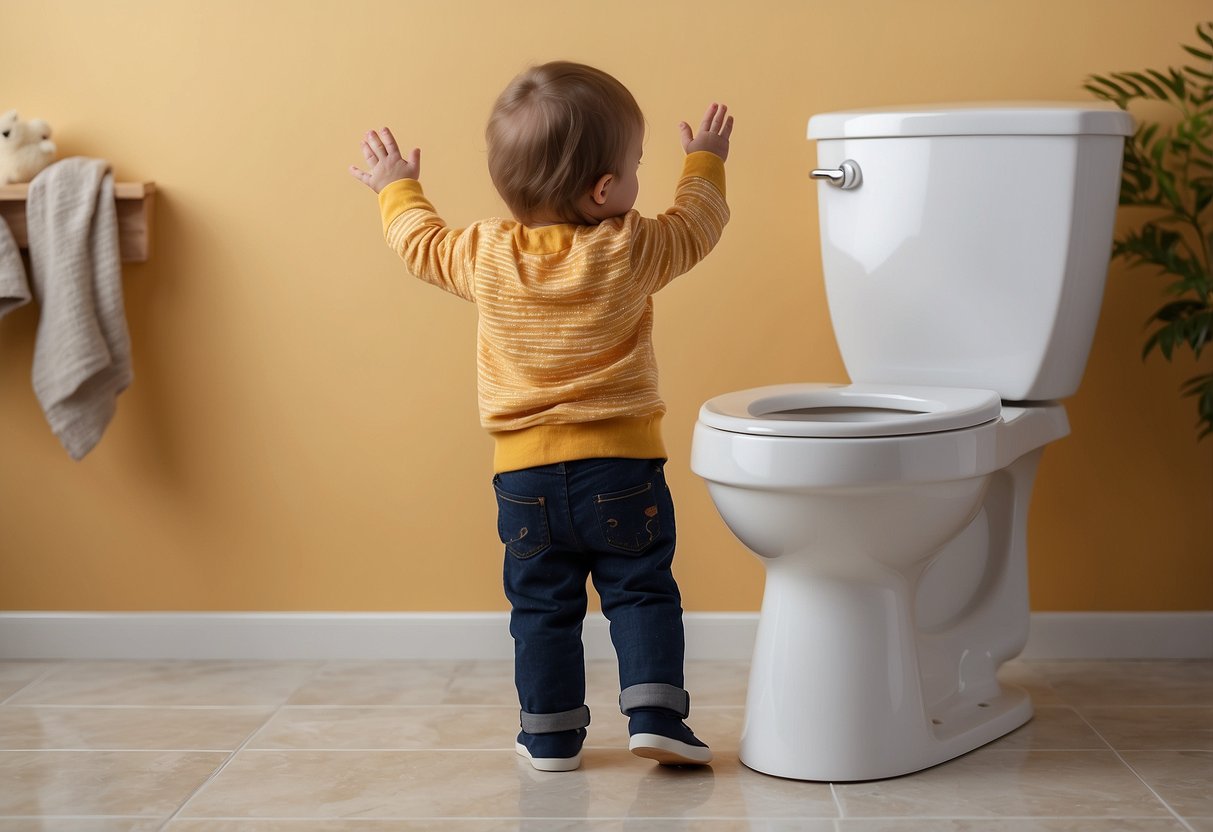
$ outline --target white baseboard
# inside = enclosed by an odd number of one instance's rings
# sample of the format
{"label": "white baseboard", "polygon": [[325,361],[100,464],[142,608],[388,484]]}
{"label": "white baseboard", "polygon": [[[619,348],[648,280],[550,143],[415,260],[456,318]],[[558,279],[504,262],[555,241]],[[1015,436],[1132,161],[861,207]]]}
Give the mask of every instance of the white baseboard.
{"label": "white baseboard", "polygon": [[1028,645],[1021,656],[1027,659],[1213,659],[1213,612],[1081,612],[1036,612],[1031,615]]}
{"label": "white baseboard", "polygon": [[[508,633],[508,613],[346,613],[0,612],[0,659],[511,659],[512,643]],[[1032,613],[1029,642],[1022,657],[1029,659],[1213,659],[1213,612],[1127,613]],[[757,628],[758,613],[686,613],[687,660],[748,660]],[[588,616],[583,633],[587,659],[613,658],[607,621],[598,613]]]}
{"label": "white baseboard", "polygon": [[[0,659],[167,659],[513,659],[508,613],[307,613],[240,612],[222,613],[0,612]],[[686,613],[687,659],[747,659],[751,652],[757,625],[757,613]],[[587,659],[614,658],[607,620],[599,613],[591,613],[584,622],[583,639]]]}

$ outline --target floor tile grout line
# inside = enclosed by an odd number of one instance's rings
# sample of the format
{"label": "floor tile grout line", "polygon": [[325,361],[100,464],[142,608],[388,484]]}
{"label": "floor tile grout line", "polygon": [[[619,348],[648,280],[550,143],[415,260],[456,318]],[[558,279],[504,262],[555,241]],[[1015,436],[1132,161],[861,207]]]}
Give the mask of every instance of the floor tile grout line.
{"label": "floor tile grout line", "polygon": [[845,819],[847,816],[840,797],[836,788],[836,784],[832,782],[829,784],[831,795],[835,805],[838,819]]}
{"label": "floor tile grout line", "polygon": [[201,791],[224,771],[228,765],[232,762],[239,752],[243,750],[257,733],[259,733],[273,716],[272,714],[267,721],[252,731],[238,747],[231,751],[225,759],[207,777],[202,783],[197,786],[161,825],[158,829],[163,830],[167,825],[177,818],[184,809]]}
{"label": "floor tile grout line", "polygon": [[132,748],[110,747],[72,748],[59,747],[45,748],[0,748],[0,753],[14,752],[29,753],[131,753],[182,754],[224,754],[231,753],[232,749],[228,748]]}
{"label": "floor tile grout line", "polygon": [[[383,746],[379,747],[359,746],[245,746],[242,751],[287,753],[291,752],[378,753],[456,753],[516,752],[510,746],[450,747]],[[98,746],[90,747],[0,747],[0,753],[175,753],[182,754],[205,753],[233,753],[231,748],[126,747]],[[986,753],[1019,753],[1023,751],[1059,753],[1094,753],[1111,751],[1118,755],[1118,749],[1033,746],[1029,749],[1011,748],[991,749]],[[1213,748],[1158,748],[1121,748],[1126,752],[1213,753]],[[626,744],[588,743],[582,747],[586,750],[601,751],[626,750]],[[728,752],[735,755],[736,750],[716,745],[714,749],[722,753]],[[266,725],[261,723],[253,732],[259,733]]]}
{"label": "floor tile grout line", "polygon": [[[487,753],[516,754],[515,748],[506,746],[475,748],[414,748],[394,747],[372,748],[348,747],[249,747],[246,742],[238,750],[255,753],[324,753],[345,754],[350,753],[373,754],[413,754],[432,753],[455,754]],[[115,748],[62,748],[4,749],[0,748],[0,752],[44,753],[89,753],[106,752],[129,753],[235,753],[230,749]],[[583,747],[586,751],[627,752],[627,743],[614,745],[587,745]]]}
{"label": "floor tile grout line", "polygon": [[[177,820],[202,821],[253,821],[262,822],[295,821],[327,822],[334,821],[375,823],[381,822],[428,821],[572,820],[608,821],[619,820],[769,821],[773,820],[868,821],[1104,821],[1159,821],[1165,819],[1157,815],[870,815],[835,817],[828,815],[698,815],[691,817],[679,815],[605,815],[558,816],[492,815],[469,816],[465,815],[400,816],[388,815],[369,817],[294,815],[208,815],[204,817],[186,817]],[[0,820],[158,820],[160,815],[0,815]]]}
{"label": "floor tile grout line", "polygon": [[264,703],[245,705],[173,705],[151,704],[126,705],[112,704],[95,704],[30,703],[26,704],[0,704],[0,708],[9,709],[65,709],[88,710],[180,710],[184,711],[199,710],[226,710],[263,711],[277,707],[269,703]]}
{"label": "floor tile grout line", "polygon": [[987,821],[1025,820],[1029,821],[1046,820],[1103,820],[1109,822],[1132,820],[1168,820],[1160,815],[851,815],[846,820],[879,821],[901,821],[942,820]]}
{"label": "floor tile grout line", "polygon": [[1122,755],[1118,750],[1113,749],[1113,752],[1117,758],[1160,802],[1167,811],[1171,813],[1178,822],[1189,832],[1196,832],[1193,828],[1182,815],[1163,798]]}
{"label": "floor tile grout line", "polygon": [[160,820],[160,815],[60,815],[52,814],[50,815],[0,815],[0,820],[45,820],[49,819],[56,820]]}
{"label": "floor tile grout line", "polygon": [[[380,705],[341,704],[321,704],[289,705],[283,706],[283,710],[289,711],[312,710],[408,710],[473,709],[518,711],[518,704],[471,704],[446,703],[440,704]],[[718,705],[716,706],[696,706],[695,712],[744,711],[744,705]],[[599,706],[606,711],[605,719],[626,719],[618,714],[617,705],[611,702],[609,707],[604,703]],[[586,704],[594,711],[593,701]],[[602,719],[603,715],[599,714],[597,718]]]}
{"label": "floor tile grout line", "polygon": [[13,691],[10,695],[0,702],[0,706],[8,706],[10,701],[15,697],[32,686],[40,682],[56,670],[62,667],[64,663],[56,661],[35,678]]}
{"label": "floor tile grout line", "polygon": [[[598,815],[529,817],[525,815],[411,815],[407,817],[390,815],[375,816],[361,815],[357,817],[320,815],[208,815],[204,817],[185,817],[177,820],[253,820],[260,821],[305,820],[325,821],[336,820],[366,822],[408,820],[582,820],[616,820],[622,817],[639,820],[780,820],[916,821],[955,820],[969,821],[1074,820],[1103,820],[1108,821],[1141,820],[1167,820],[1157,815],[960,815],[956,814],[936,815],[850,815],[844,818],[827,815],[802,815],[697,815],[688,817],[683,815]],[[135,819],[148,820],[159,819],[160,815],[119,814],[115,815],[77,815],[51,813],[43,815],[0,815],[0,820],[46,819],[51,816],[57,819]]]}
{"label": "floor tile grout line", "polygon": [[387,822],[391,823],[424,821],[431,822],[457,822],[462,824],[467,822],[530,821],[583,821],[587,822],[632,821],[665,821],[669,822],[688,821],[696,822],[701,821],[719,822],[736,821],[838,821],[838,817],[807,815],[752,816],[730,815],[685,816],[673,815],[609,815],[573,816],[545,815],[541,817],[527,816],[408,816],[360,817],[356,818],[342,817],[237,817],[217,816],[188,820],[225,821],[242,821],[255,820],[259,822],[295,821],[328,822],[336,821],[362,823]]}
{"label": "floor tile grout line", "polygon": [[161,832],[178,817],[191,801],[222,773],[241,751],[245,749],[252,741],[277,715],[293,695],[305,685],[312,681],[328,663],[320,662],[302,679],[297,684],[282,700],[262,723],[250,732],[243,742],[235,749],[229,755],[177,808],[157,829]]}
{"label": "floor tile grout line", "polygon": [[1079,717],[1108,747],[1121,764],[1125,766],[1154,797],[1175,819],[1188,832],[1196,832],[1193,828],[1142,776],[1122,755],[1112,744],[1087,718],[1079,709],[1074,708]]}
{"label": "floor tile grout line", "polygon": [[1208,711],[1213,710],[1212,706],[1199,704],[1082,704],[1067,703],[1068,706],[1080,711],[1133,711],[1137,710],[1180,711],[1186,710],[1197,711]]}

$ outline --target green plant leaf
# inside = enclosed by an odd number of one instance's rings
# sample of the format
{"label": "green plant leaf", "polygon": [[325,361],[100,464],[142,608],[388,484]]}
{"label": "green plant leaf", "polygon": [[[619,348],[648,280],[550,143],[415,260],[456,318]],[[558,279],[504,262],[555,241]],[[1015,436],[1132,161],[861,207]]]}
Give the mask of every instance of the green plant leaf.
{"label": "green plant leaf", "polygon": [[[1185,53],[1198,59],[1199,65],[1088,75],[1084,88],[1097,98],[1114,102],[1124,110],[1130,101],[1147,99],[1165,102],[1177,112],[1175,119],[1139,120],[1135,135],[1124,144],[1119,200],[1121,205],[1162,209],[1140,225],[1113,240],[1113,256],[1123,258],[1132,268],[1148,267],[1167,280],[1161,292],[1169,298],[1146,321],[1142,358],[1157,350],[1169,361],[1177,350],[1190,350],[1197,359],[1213,340],[1213,274],[1209,263],[1213,246],[1213,106],[1213,20],[1196,24],[1196,33],[1203,46],[1180,44]],[[1199,437],[1213,436],[1213,373],[1188,380],[1180,391],[1197,399]]]}
{"label": "green plant leaf", "polygon": [[1150,333],[1143,348],[1142,355],[1143,360],[1155,348],[1159,349],[1167,360],[1170,360],[1174,349],[1179,346],[1186,345],[1193,351],[1195,357],[1199,358],[1202,350],[1209,342],[1211,329],[1213,325],[1213,312],[1206,306],[1199,306],[1195,309],[1181,305],[1189,302],[1180,301],[1163,306],[1147,324],[1164,319],[1164,324]]}
{"label": "green plant leaf", "polygon": [[1199,301],[1186,299],[1168,303],[1158,309],[1153,315],[1153,319],[1169,322],[1182,320],[1192,313],[1203,310],[1207,310],[1207,306]]}
{"label": "green plant leaf", "polygon": [[1119,256],[1123,256],[1135,259],[1142,263],[1157,265],[1174,274],[1186,274],[1180,249],[1184,243],[1182,234],[1162,227],[1158,223],[1169,218],[1164,217],[1144,224],[1140,230],[1130,232],[1124,237],[1114,241],[1114,253]]}
{"label": "green plant leaf", "polygon": [[1187,98],[1186,89],[1186,82],[1183,76],[1174,68],[1170,68],[1169,70],[1172,81],[1172,88],[1175,92],[1178,99],[1182,101]]}
{"label": "green plant leaf", "polygon": [[1213,333],[1213,312],[1206,306],[1204,310],[1191,315],[1187,322],[1187,338],[1188,344],[1193,351],[1195,358],[1199,359],[1203,348],[1208,344]]}
{"label": "green plant leaf", "polygon": [[1199,431],[1198,438],[1202,439],[1213,433],[1213,373],[1189,378],[1180,387],[1181,395],[1185,397],[1195,397],[1198,417],[1196,425]]}
{"label": "green plant leaf", "polygon": [[1170,361],[1175,343],[1179,340],[1174,326],[1165,326],[1158,329],[1149,335],[1142,351],[1142,359],[1146,358],[1153,349],[1157,347],[1166,360]]}
{"label": "green plant leaf", "polygon": [[1199,190],[1194,189],[1195,195],[1195,209],[1197,214],[1203,213],[1213,202],[1213,189],[1208,188],[1204,188]]}
{"label": "green plant leaf", "polygon": [[1102,100],[1112,101],[1114,103],[1120,103],[1116,96],[1109,95],[1107,91],[1098,87],[1097,87],[1090,83],[1084,83],[1083,88],[1099,99]]}
{"label": "green plant leaf", "polygon": [[1168,96],[1166,91],[1158,84],[1152,80],[1146,75],[1140,72],[1130,72],[1125,74],[1135,79],[1148,88],[1155,97],[1161,100],[1166,100]]}
{"label": "green plant leaf", "polygon": [[1118,84],[1123,86],[1132,97],[1141,97],[1147,94],[1143,90],[1142,86],[1135,81],[1125,73],[1119,72],[1114,72],[1110,75]]}
{"label": "green plant leaf", "polygon": [[1195,30],[1198,37],[1213,49],[1213,20],[1202,24],[1198,23]]}
{"label": "green plant leaf", "polygon": [[[1172,93],[1176,93],[1172,78],[1165,74],[1156,70],[1150,69],[1145,71],[1156,79]],[[1176,96],[1182,99],[1182,95],[1178,95]]]}

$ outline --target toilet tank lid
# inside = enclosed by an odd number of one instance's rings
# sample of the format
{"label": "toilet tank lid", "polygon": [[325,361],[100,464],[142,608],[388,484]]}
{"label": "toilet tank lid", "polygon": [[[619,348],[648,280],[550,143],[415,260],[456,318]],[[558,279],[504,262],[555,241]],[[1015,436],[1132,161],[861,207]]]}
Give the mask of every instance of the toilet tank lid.
{"label": "toilet tank lid", "polygon": [[823,139],[969,135],[1076,135],[1086,134],[1130,136],[1134,131],[1133,120],[1129,114],[1110,103],[1098,102],[975,102],[874,108],[818,114],[811,117],[808,124],[808,139]]}

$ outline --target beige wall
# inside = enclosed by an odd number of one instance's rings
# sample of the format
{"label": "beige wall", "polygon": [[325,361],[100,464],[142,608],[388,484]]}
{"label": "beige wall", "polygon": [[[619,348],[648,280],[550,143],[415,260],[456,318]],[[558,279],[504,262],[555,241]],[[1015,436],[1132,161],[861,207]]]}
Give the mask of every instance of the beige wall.
{"label": "beige wall", "polygon": [[[652,214],[666,207],[681,160],[676,123],[697,117],[711,99],[727,101],[738,120],[728,172],[734,219],[716,253],[658,297],[656,338],[669,410],[666,433],[682,538],[677,571],[689,610],[752,610],[761,598],[761,568],[726,531],[688,465],[691,426],[702,400],[730,389],[795,380],[844,380],[821,284],[808,115],[826,110],[903,103],[984,99],[1088,99],[1080,85],[1087,73],[1180,63],[1208,0],[1019,0],[1015,2],[635,2],[510,5],[484,2],[0,2],[6,42],[0,52],[1,106],[52,122],[62,152],[107,158],[122,180],[155,180],[159,190],[152,262],[127,267],[125,281],[137,376],[101,446],[81,464],[71,463],[45,425],[28,380],[38,311],[28,307],[0,322],[0,608],[120,610],[504,610],[490,473],[491,442],[478,426],[474,390],[474,308],[409,278],[381,241],[374,195],[346,175],[363,129],[386,124],[425,152],[424,185],[450,222],[460,224],[503,211],[486,176],[481,126],[499,88],[526,64],[564,56],[602,66],[632,88],[649,121],[639,209]],[[1074,434],[1045,453],[1030,520],[1032,594],[1039,610],[1184,610],[1213,608],[1213,442],[1195,443],[1192,404],[1175,393],[1194,365],[1139,361],[1142,322],[1160,301],[1160,279],[1114,266],[1084,387],[1068,404]]]}

